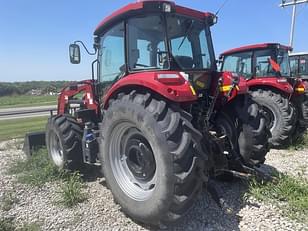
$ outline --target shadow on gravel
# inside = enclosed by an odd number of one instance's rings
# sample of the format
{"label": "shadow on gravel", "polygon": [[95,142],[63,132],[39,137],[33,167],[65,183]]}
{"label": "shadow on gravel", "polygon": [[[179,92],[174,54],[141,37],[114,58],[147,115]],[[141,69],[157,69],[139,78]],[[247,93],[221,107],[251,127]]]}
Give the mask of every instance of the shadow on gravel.
{"label": "shadow on gravel", "polygon": [[[195,205],[187,215],[178,223],[172,226],[168,227],[168,230],[178,231],[187,230],[192,230],[196,231],[203,230],[232,230],[236,231],[240,229],[239,225],[242,218],[239,214],[240,210],[246,206],[253,207],[259,207],[259,205],[253,203],[247,202],[242,198],[248,189],[248,182],[242,180],[236,179],[229,182],[218,181],[214,181],[214,184],[220,196],[222,196],[226,203],[228,209],[221,209],[214,201],[211,196],[207,193],[205,188],[200,199],[196,201]],[[270,175],[278,171],[273,167],[268,165],[264,165],[259,169]]]}
{"label": "shadow on gravel", "polygon": [[96,181],[101,178],[103,178],[103,175],[101,170],[101,166],[93,165],[86,165],[81,169],[79,170],[82,178],[85,182],[92,182]]}
{"label": "shadow on gravel", "polygon": [[[260,205],[247,202],[243,200],[243,195],[248,191],[248,185],[246,181],[235,179],[229,182],[218,181],[214,181],[215,188],[225,201],[228,209],[223,209],[219,207],[208,193],[206,189],[204,189],[202,194],[193,207],[183,219],[174,225],[170,226],[166,229],[157,229],[132,221],[148,230],[159,230],[186,231],[193,230],[191,231],[208,230],[232,230],[236,231],[240,230],[239,224],[242,218],[239,214],[239,212],[244,206],[257,207]],[[88,165],[80,171],[82,178],[87,182],[93,182],[99,180],[102,187],[106,187],[105,181],[102,179],[103,177],[100,166],[92,166]],[[274,167],[267,165],[263,165],[260,169],[266,173],[271,174],[278,171]]]}

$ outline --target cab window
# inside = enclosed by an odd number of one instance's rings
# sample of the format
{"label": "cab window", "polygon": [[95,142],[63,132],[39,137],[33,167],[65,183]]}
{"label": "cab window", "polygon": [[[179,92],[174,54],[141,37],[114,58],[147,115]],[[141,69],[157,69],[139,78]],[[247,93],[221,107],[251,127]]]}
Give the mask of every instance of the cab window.
{"label": "cab window", "polygon": [[239,53],[226,56],[224,58],[223,64],[222,71],[227,71],[237,73],[246,78],[251,78],[252,76],[252,52],[242,52],[244,53]]}
{"label": "cab window", "polygon": [[115,81],[125,73],[125,50],[124,46],[125,42],[124,29],[124,22],[114,27],[105,34],[103,36],[101,39],[101,48],[99,52],[100,78],[100,82],[111,83]]}
{"label": "cab window", "polygon": [[256,77],[257,77],[276,76],[276,72],[273,69],[270,63],[270,61],[272,58],[272,50],[261,50],[255,52],[256,62]]}
{"label": "cab window", "polygon": [[128,67],[130,71],[136,71],[156,69],[168,69],[169,65],[167,55],[167,50],[165,40],[166,37],[164,27],[164,23],[163,18],[159,15],[148,15],[141,17],[133,18],[128,20]]}

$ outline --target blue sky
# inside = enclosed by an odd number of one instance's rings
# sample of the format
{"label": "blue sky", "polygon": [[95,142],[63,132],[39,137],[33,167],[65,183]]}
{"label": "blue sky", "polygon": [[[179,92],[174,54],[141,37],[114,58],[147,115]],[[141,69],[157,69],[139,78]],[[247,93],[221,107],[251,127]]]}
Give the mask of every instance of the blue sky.
{"label": "blue sky", "polygon": [[[134,0],[116,0],[112,1],[102,0],[85,1],[81,0],[55,0],[51,1],[43,0],[0,0],[1,5],[0,10],[0,81],[56,80],[78,80],[90,78],[91,68],[91,58],[84,51],[82,55],[83,61],[80,65],[70,65],[68,57],[68,45],[75,40],[83,40],[91,49],[93,31],[99,22],[113,11]],[[219,23],[212,28],[213,39],[215,48],[216,56],[225,50],[242,45],[263,42],[279,42],[288,45],[291,19],[291,8],[282,9],[278,6],[281,0],[230,0],[219,14]],[[298,7],[298,13],[294,45],[295,51],[301,51],[308,50],[308,8],[306,4]],[[214,12],[220,7],[224,0],[176,0],[177,4],[186,6],[200,10]]]}

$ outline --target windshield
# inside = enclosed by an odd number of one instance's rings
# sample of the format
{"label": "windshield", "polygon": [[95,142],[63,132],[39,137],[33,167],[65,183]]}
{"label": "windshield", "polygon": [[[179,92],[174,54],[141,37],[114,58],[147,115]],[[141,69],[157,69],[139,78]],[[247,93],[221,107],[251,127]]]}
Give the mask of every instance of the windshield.
{"label": "windshield", "polygon": [[171,63],[171,67],[176,66],[183,70],[196,70],[211,69],[214,65],[213,51],[211,49],[211,37],[209,31],[209,27],[203,22],[195,19],[174,14],[171,15],[167,16],[167,31],[170,42],[171,55],[174,62],[175,63]]}

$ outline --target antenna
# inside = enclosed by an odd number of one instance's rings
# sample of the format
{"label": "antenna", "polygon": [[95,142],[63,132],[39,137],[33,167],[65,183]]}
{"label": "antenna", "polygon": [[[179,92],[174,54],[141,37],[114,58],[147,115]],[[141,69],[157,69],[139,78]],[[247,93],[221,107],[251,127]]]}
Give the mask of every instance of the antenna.
{"label": "antenna", "polygon": [[[222,10],[229,0],[225,0],[221,6],[220,7],[215,14],[215,17],[216,15],[217,17],[220,12]],[[307,0],[307,1],[308,1],[308,0]]]}

